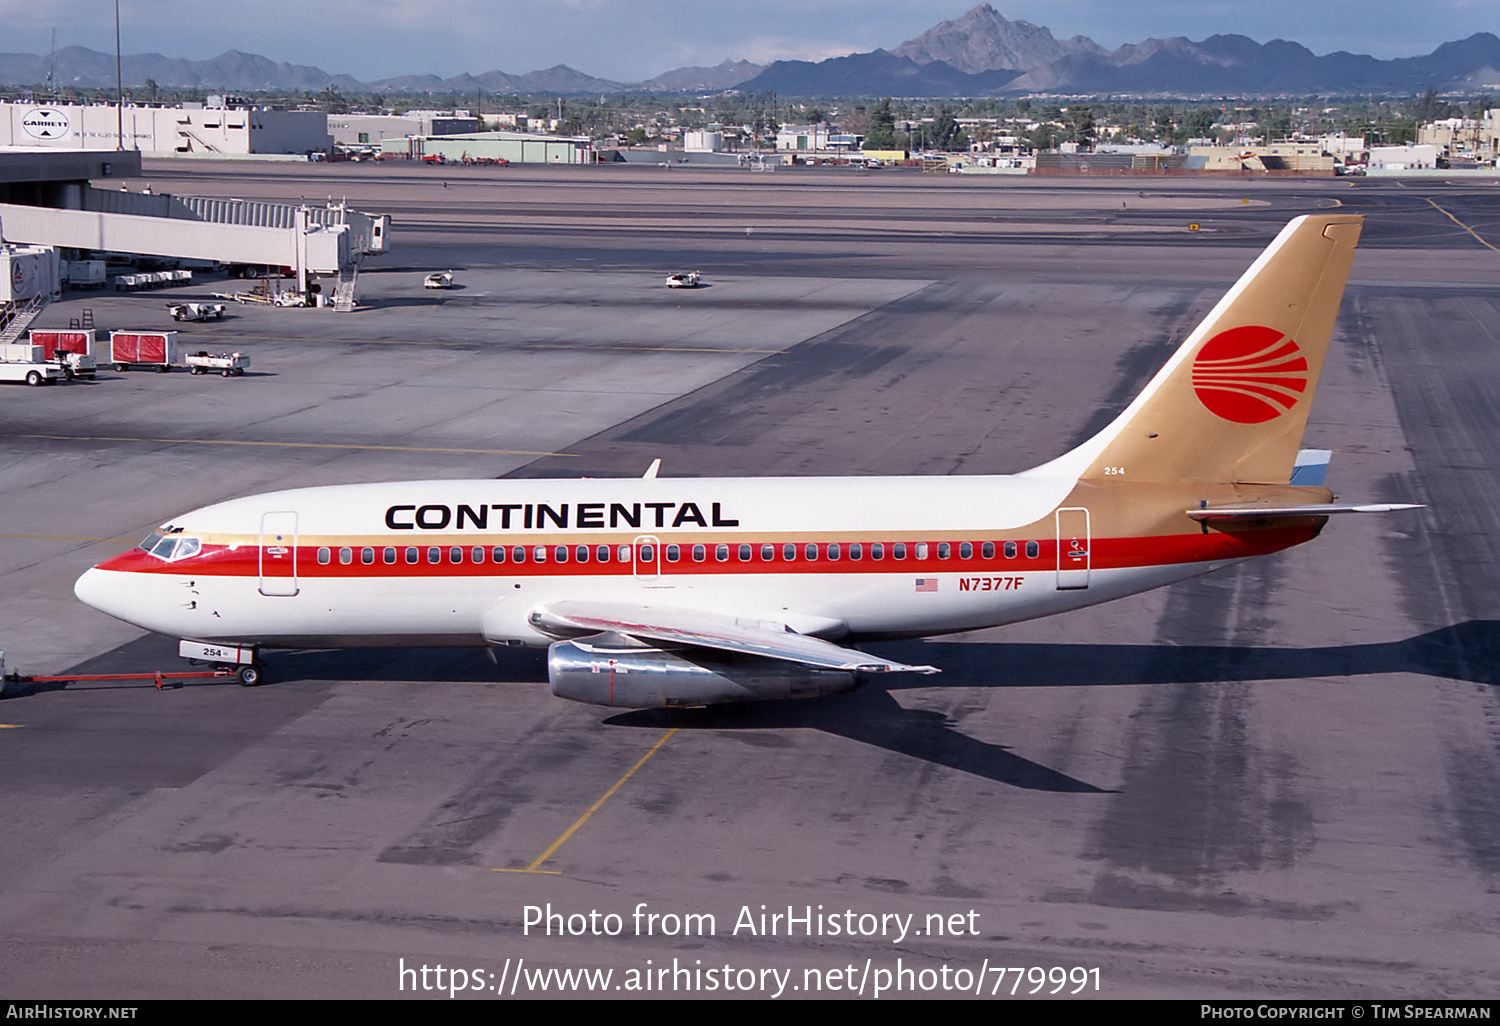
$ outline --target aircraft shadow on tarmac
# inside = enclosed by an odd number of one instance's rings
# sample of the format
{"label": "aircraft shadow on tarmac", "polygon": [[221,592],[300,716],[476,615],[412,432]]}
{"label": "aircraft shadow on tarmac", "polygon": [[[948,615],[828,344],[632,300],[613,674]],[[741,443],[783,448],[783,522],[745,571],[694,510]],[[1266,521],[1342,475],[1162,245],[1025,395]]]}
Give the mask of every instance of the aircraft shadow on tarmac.
{"label": "aircraft shadow on tarmac", "polygon": [[[1406,673],[1492,685],[1500,683],[1500,621],[1473,620],[1395,642],[1295,649],[1251,646],[1066,644],[919,641],[882,644],[880,649],[895,658],[942,667],[941,676],[889,676],[849,694],[818,699],[724,705],[706,709],[625,711],[607,716],[607,724],[637,728],[734,731],[769,740],[768,730],[813,729],[1019,788],[1066,793],[1111,793],[1014,754],[1005,746],[966,736],[943,713],[902,707],[895,693],[936,688],[1100,687],[1236,683]],[[362,649],[273,653],[268,660],[268,679],[274,683],[364,680],[452,682],[545,681],[545,653],[527,649],[497,649],[493,663],[473,649]],[[71,670],[78,673],[119,672],[123,664],[169,666],[175,655],[168,639],[145,637]],[[7,688],[6,699],[44,690],[88,688],[86,684],[36,684]]]}

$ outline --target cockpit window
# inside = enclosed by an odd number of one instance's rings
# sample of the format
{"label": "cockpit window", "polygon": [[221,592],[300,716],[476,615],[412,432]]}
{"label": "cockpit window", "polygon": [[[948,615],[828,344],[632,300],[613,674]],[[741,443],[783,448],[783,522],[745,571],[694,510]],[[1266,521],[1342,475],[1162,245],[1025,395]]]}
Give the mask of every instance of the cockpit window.
{"label": "cockpit window", "polygon": [[139,548],[163,560],[174,561],[196,555],[201,549],[201,541],[196,537],[173,536],[164,537],[159,534],[153,534],[140,544]]}
{"label": "cockpit window", "polygon": [[161,532],[153,532],[136,547],[148,553],[162,540],[163,536]]}

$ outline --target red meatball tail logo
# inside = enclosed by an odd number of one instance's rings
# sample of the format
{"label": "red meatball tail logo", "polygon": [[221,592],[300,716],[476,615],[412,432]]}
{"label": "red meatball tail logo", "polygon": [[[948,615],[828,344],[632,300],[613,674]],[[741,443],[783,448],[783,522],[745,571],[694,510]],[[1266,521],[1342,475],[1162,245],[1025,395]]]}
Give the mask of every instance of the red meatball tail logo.
{"label": "red meatball tail logo", "polygon": [[1284,333],[1268,327],[1251,325],[1230,329],[1216,335],[1203,345],[1193,363],[1192,382],[1196,395],[1206,408],[1221,418],[1240,424],[1266,423],[1294,407],[1308,384],[1308,364],[1296,342]]}

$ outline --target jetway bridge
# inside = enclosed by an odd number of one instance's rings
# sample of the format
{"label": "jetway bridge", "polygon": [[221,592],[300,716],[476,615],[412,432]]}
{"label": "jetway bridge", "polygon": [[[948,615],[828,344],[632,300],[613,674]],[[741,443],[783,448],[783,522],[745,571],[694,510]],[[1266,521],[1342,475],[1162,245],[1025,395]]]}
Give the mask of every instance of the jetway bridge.
{"label": "jetway bridge", "polygon": [[0,202],[0,219],[5,241],[170,259],[204,260],[235,265],[291,268],[299,291],[306,291],[315,276],[336,276],[335,309],[352,310],[358,270],[363,259],[388,251],[390,216],[357,211],[340,202],[324,206],[103,190],[76,181],[56,184],[46,192],[45,204]]}

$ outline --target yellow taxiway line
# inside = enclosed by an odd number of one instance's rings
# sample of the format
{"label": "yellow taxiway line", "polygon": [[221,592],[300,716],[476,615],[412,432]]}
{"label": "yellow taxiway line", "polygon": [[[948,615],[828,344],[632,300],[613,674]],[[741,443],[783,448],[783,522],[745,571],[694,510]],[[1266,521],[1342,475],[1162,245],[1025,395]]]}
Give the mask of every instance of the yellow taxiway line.
{"label": "yellow taxiway line", "polygon": [[1430,198],[1424,197],[1428,203],[1451,220],[1481,244],[1493,251],[1500,252],[1500,249],[1480,236],[1475,229],[1461,221]]}
{"label": "yellow taxiway line", "polygon": [[523,869],[494,869],[499,872],[543,873],[560,876],[560,871],[547,871],[539,868],[613,796],[680,728],[674,727],[665,733],[650,750],[646,753],[583,814],[539,856]]}

